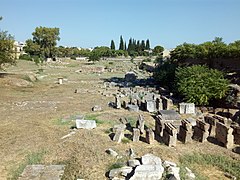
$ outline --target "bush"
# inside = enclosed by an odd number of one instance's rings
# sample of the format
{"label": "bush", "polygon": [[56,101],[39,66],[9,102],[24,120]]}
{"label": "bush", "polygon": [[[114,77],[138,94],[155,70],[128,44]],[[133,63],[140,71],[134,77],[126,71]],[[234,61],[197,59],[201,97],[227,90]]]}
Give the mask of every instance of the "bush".
{"label": "bush", "polygon": [[178,68],[177,68],[175,76],[176,84],[176,88],[179,94],[184,96],[184,97],[187,102],[191,102],[196,104],[197,105],[208,105],[210,100],[223,98],[226,94],[228,90],[228,84],[229,84],[228,80],[224,78],[224,74],[223,73],[219,71],[214,69],[210,69],[206,66],[196,65],[188,67]]}
{"label": "bush", "polygon": [[30,55],[26,54],[23,54],[19,56],[19,59],[30,61],[32,61],[32,59]]}

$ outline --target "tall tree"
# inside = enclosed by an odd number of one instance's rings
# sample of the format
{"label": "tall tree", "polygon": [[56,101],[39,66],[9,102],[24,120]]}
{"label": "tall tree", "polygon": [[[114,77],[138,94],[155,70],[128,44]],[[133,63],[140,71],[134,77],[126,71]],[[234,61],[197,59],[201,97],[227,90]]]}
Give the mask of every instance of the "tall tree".
{"label": "tall tree", "polygon": [[119,50],[124,50],[124,41],[122,36],[121,34],[120,39]]}
{"label": "tall tree", "polygon": [[113,40],[111,40],[111,43],[110,48],[113,50],[115,50],[115,44]]}
{"label": "tall tree", "polygon": [[146,50],[150,50],[150,42],[148,38],[146,41]]}
{"label": "tall tree", "polygon": [[145,41],[143,40],[142,39],[141,43],[140,47],[141,45],[141,50],[144,51],[146,47],[145,46]]}
{"label": "tall tree", "polygon": [[[12,36],[6,31],[0,31],[0,69],[2,69],[4,64],[9,63],[9,64],[13,64],[15,63],[14,54],[13,56],[14,52],[14,40],[13,36]],[[0,17],[0,20],[2,20],[2,17]]]}
{"label": "tall tree", "polygon": [[35,32],[32,33],[33,37],[33,43],[35,43],[40,46],[42,54],[45,58],[49,58],[48,57],[52,58],[54,55],[54,51],[56,44],[57,46],[57,41],[61,40],[60,39],[59,34],[59,28],[54,28],[40,27],[42,26],[35,28]]}
{"label": "tall tree", "polygon": [[124,43],[124,50],[127,50],[126,40]]}

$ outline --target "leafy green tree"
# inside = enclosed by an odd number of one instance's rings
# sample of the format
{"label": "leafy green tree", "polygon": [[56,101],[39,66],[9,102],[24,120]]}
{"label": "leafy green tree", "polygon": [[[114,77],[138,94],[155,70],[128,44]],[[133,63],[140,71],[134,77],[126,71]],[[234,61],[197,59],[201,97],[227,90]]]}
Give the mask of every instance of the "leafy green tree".
{"label": "leafy green tree", "polygon": [[[33,54],[38,54],[40,57],[51,58],[55,56],[57,54],[54,54],[56,51],[55,47],[56,49],[57,41],[61,40],[60,39],[59,34],[59,28],[53,28],[41,27],[42,26],[35,28],[35,32],[32,33],[33,37],[32,43],[29,39],[26,49],[27,51],[33,53],[34,50],[38,51]],[[40,52],[38,48],[38,47],[40,47]]]}
{"label": "leafy green tree", "polygon": [[155,46],[153,50],[153,52],[155,55],[159,55],[159,54],[163,53],[164,49],[162,46],[158,45],[159,46]]}
{"label": "leafy green tree", "polygon": [[33,40],[29,39],[27,40],[26,41],[26,46],[24,47],[24,51],[30,55],[32,56],[36,55],[40,55],[41,53],[41,49],[40,45],[37,45],[39,44],[33,42]]}
{"label": "leafy green tree", "polygon": [[[8,34],[8,32],[6,31],[0,31],[0,69],[2,69],[4,64],[14,64],[16,62],[14,56],[15,51],[14,50],[14,39],[12,35]],[[0,17],[0,20],[2,20],[2,17]]]}
{"label": "leafy green tree", "polygon": [[156,81],[161,86],[167,87],[171,89],[173,89],[174,85],[175,71],[177,66],[175,65],[177,64],[172,63],[169,61],[163,61],[161,57],[157,57],[155,61],[156,62],[158,63],[153,74],[153,76]]}
{"label": "leafy green tree", "polygon": [[238,40],[234,42],[229,44],[228,49],[228,53],[229,57],[234,58],[240,58],[240,40]]}
{"label": "leafy green tree", "polygon": [[224,77],[223,73],[219,71],[214,69],[210,69],[206,66],[196,65],[192,66],[186,67],[181,67],[177,68],[175,77],[176,87],[177,90],[180,95],[182,95],[187,102],[192,102],[198,105],[208,105],[210,100],[219,99],[223,98],[226,94],[228,90],[228,86],[229,82]]}
{"label": "leafy green tree", "polygon": [[111,40],[111,43],[110,48],[113,50],[115,50],[115,44],[113,40]]}

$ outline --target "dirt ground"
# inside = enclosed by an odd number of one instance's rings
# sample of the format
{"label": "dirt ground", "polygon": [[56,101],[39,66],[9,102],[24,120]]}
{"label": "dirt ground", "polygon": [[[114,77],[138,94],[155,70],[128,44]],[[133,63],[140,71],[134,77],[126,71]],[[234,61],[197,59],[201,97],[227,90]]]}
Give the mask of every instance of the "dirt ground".
{"label": "dirt ground", "polygon": [[[101,96],[103,80],[113,77],[124,77],[125,72],[129,71],[135,65],[130,62],[99,62],[94,65],[90,65],[86,62],[68,61],[61,63],[56,63],[40,66],[35,65],[33,62],[22,61],[18,61],[17,66],[9,67],[4,75],[0,75],[0,150],[0,179],[4,179],[11,178],[13,171],[19,167],[24,161],[27,154],[44,150],[45,153],[41,162],[43,164],[66,164],[64,179],[69,179],[82,178],[92,180],[100,180],[107,179],[105,175],[110,165],[117,161],[105,152],[106,149],[111,148],[117,151],[120,155],[125,156],[131,147],[138,156],[148,153],[152,153],[160,157],[164,160],[178,162],[181,155],[198,152],[215,154],[219,153],[239,159],[239,155],[232,153],[231,151],[219,146],[208,142],[202,143],[195,142],[185,145],[179,142],[175,148],[171,148],[157,142],[151,145],[142,142],[134,143],[130,141],[118,144],[112,141],[109,136],[109,129],[115,124],[117,124],[120,117],[137,118],[139,113],[131,112],[122,109],[118,110],[107,106],[109,102],[114,101],[114,97]],[[77,115],[97,115],[101,122],[97,124],[97,128],[92,130],[77,130],[75,134],[70,137],[63,139],[60,138],[75,130],[70,128],[74,123],[71,119]],[[85,66],[96,66],[101,65],[110,68],[114,68],[118,67],[119,71],[101,73],[81,72],[75,72]],[[226,179],[221,171],[212,167],[199,167],[199,171],[206,172],[203,174],[212,179]],[[154,126],[154,120],[150,114],[146,112],[140,112],[146,120],[148,126]],[[95,105],[99,105],[104,109],[100,112],[92,112],[91,108]],[[37,76],[37,81],[31,82],[28,74],[33,74]],[[63,77],[64,81],[62,85],[57,84],[58,77]],[[76,89],[80,89],[80,93],[74,93]],[[126,131],[126,134],[131,133]]]}

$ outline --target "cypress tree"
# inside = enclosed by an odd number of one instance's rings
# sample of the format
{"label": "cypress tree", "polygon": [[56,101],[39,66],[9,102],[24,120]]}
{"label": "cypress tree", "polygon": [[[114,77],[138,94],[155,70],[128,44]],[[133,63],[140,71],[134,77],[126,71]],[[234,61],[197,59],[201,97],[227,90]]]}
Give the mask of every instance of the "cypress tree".
{"label": "cypress tree", "polygon": [[119,50],[124,50],[124,43],[122,35],[121,34],[120,39]]}
{"label": "cypress tree", "polygon": [[130,38],[129,41],[127,50],[128,50],[129,53],[132,49],[132,38]]}
{"label": "cypress tree", "polygon": [[149,50],[150,50],[150,42],[148,38],[146,41],[146,49]]}
{"label": "cypress tree", "polygon": [[146,47],[145,46],[145,42],[146,41],[142,40],[141,45],[141,50],[144,51]]}
{"label": "cypress tree", "polygon": [[113,40],[111,40],[111,43],[110,48],[113,50],[115,50],[115,44]]}
{"label": "cypress tree", "polygon": [[124,43],[124,50],[127,50],[126,41]]}

